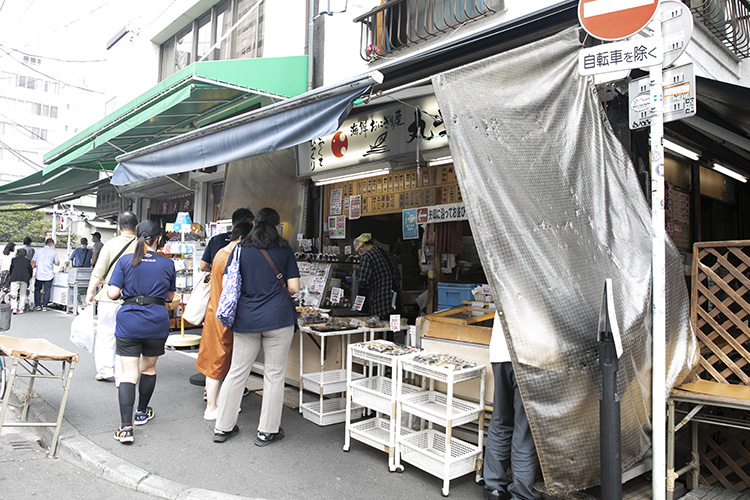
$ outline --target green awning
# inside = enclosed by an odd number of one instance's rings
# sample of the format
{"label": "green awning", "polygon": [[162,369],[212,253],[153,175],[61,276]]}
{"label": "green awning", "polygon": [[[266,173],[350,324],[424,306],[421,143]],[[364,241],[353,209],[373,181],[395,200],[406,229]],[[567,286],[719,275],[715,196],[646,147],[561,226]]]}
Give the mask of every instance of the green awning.
{"label": "green awning", "polygon": [[[23,203],[31,205],[44,206],[73,200],[93,192],[101,186],[109,184],[109,177],[100,178],[100,172],[92,170],[83,170],[64,167],[59,167],[47,173],[40,171],[13,182],[0,186],[0,205]],[[107,164],[108,169],[114,168],[114,164]]]}
{"label": "green awning", "polygon": [[[244,111],[301,94],[307,90],[307,56],[196,62],[171,76],[140,96],[51,151],[44,156],[44,176],[62,167],[75,167],[79,169],[113,169],[115,156],[191,131]],[[0,186],[0,203],[4,201],[4,186]]]}

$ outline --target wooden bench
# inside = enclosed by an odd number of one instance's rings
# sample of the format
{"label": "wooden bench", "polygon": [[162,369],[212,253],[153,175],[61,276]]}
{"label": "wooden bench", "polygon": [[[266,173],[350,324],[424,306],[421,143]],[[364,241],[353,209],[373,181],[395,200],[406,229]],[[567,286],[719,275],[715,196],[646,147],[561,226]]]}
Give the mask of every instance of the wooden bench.
{"label": "wooden bench", "polygon": [[[750,325],[750,241],[698,242],[694,246],[692,272],[691,321],[698,341],[700,353],[699,363],[689,380],[673,390],[667,401],[667,500],[673,500],[675,480],[686,474],[688,489],[696,489],[700,480],[706,484],[719,484],[731,491],[750,491]],[[689,463],[675,472],[674,465],[676,432],[691,423]],[[699,432],[699,423],[723,427],[722,431]],[[740,429],[731,432],[726,429]]]}

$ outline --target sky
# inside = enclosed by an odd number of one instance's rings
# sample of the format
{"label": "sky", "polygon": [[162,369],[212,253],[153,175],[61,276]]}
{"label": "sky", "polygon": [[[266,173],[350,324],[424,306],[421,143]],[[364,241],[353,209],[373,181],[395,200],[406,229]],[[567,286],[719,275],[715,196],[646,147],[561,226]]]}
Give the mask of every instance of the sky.
{"label": "sky", "polygon": [[[144,0],[0,0],[0,59],[7,56],[6,51],[18,55],[17,50],[28,55],[59,59],[61,63],[54,76],[63,82],[101,91],[109,75],[105,75],[106,44],[144,2]],[[163,3],[158,0],[154,3]]]}

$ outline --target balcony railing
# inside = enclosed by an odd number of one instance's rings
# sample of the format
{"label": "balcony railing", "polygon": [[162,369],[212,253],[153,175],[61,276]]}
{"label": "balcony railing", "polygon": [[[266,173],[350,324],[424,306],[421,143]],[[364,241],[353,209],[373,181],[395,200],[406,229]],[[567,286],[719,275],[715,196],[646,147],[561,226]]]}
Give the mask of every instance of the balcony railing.
{"label": "balcony railing", "polygon": [[360,56],[366,60],[375,60],[395,51],[411,45],[455,30],[468,22],[493,14],[504,9],[504,0],[390,0],[353,20],[361,24],[361,41]]}
{"label": "balcony railing", "polygon": [[695,20],[702,24],[722,43],[739,58],[750,57],[750,2],[746,0],[685,0],[693,14]]}

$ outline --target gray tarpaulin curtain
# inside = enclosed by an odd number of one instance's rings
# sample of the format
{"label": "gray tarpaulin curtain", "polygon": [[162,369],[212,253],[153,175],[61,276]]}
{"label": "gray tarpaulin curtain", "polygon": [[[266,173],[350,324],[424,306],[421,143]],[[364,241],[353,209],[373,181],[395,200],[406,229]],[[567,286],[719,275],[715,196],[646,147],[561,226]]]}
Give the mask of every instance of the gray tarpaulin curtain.
{"label": "gray tarpaulin curtain", "polygon": [[229,128],[220,129],[216,132],[122,161],[116,167],[111,181],[112,185],[126,185],[137,181],[214,166],[261,154],[268,153],[292,147],[304,142],[333,133],[348,113],[354,99],[366,91],[367,87],[358,87],[351,91],[336,95],[304,106],[275,113]]}
{"label": "gray tarpaulin curtain", "polygon": [[[618,391],[621,396],[622,464],[625,469],[641,459],[650,448],[651,360],[651,214],[628,155],[611,129],[598,100],[593,81],[577,74],[578,32],[573,28],[547,39],[433,77],[433,85],[446,124],[460,188],[463,193],[469,219],[508,338],[517,379],[537,447],[546,486],[551,493],[563,493],[596,485],[599,481],[599,399],[601,384],[596,336],[605,278],[613,280],[615,307],[624,349],[618,376]],[[679,255],[670,240],[667,245],[667,377],[665,391],[683,379],[696,361],[696,342],[690,326],[687,290]]]}

